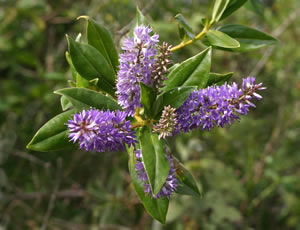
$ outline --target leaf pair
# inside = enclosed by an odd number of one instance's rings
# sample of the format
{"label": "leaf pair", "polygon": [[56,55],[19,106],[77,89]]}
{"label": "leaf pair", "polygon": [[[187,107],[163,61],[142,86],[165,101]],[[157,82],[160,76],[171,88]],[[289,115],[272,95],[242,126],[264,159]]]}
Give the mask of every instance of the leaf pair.
{"label": "leaf pair", "polygon": [[[164,184],[168,175],[170,166],[167,158],[165,154],[165,150],[162,141],[158,140],[157,134],[153,134],[148,127],[145,127],[140,130],[139,134],[140,138],[139,147],[140,148],[147,175],[148,176],[151,188],[154,194],[158,193]],[[165,222],[168,209],[169,201],[165,196],[158,199],[154,199],[151,195],[144,193],[144,184],[138,177],[135,165],[136,165],[136,155],[133,147],[127,149],[129,154],[129,172],[135,189],[140,199],[148,213],[154,218],[164,224]],[[176,192],[183,195],[201,196],[197,185],[192,175],[174,158],[174,163],[177,170],[176,175],[178,179],[178,188]]]}
{"label": "leaf pair", "polygon": [[83,18],[87,20],[87,36],[88,44],[80,42],[78,42],[67,36],[69,49],[70,58],[75,69],[81,76],[87,80],[92,80],[98,77],[99,81],[97,83],[99,88],[105,92],[109,93],[110,95],[114,95],[115,89],[115,81],[118,63],[118,55],[112,39],[112,37],[108,30],[101,25],[90,19],[86,15],[78,18]]}
{"label": "leaf pair", "polygon": [[216,0],[213,8],[212,17],[211,21],[216,22],[220,21],[231,15],[231,14],[237,10],[247,2],[247,0]]}
{"label": "leaf pair", "polygon": [[69,142],[68,136],[68,132],[66,123],[76,111],[80,111],[83,109],[88,109],[92,107],[98,109],[105,109],[113,110],[120,109],[120,107],[114,99],[109,96],[106,96],[95,91],[83,88],[68,88],[59,90],[55,91],[55,93],[65,96],[63,97],[68,100],[75,109],[62,113],[53,118],[40,128],[31,141],[27,146],[27,148],[37,151],[42,151],[42,152],[59,150],[74,145]]}

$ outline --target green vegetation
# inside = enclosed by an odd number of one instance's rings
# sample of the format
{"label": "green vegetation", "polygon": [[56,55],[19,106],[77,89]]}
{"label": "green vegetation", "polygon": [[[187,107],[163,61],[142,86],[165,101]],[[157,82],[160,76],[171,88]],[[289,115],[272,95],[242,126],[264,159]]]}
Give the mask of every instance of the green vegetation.
{"label": "green vegetation", "polygon": [[[136,11],[136,4],[153,19],[151,23],[161,39],[175,45],[181,42],[176,28],[179,23],[187,42],[194,36],[192,29],[187,26],[186,22],[194,28],[202,29],[202,18],[212,10],[212,1],[170,0],[159,1],[151,0],[130,1],[126,0],[79,1],[61,0],[2,0],[0,4],[0,138],[0,229],[69,229],[75,230],[117,229],[188,230],[200,229],[211,230],[253,230],[300,230],[300,154],[300,129],[299,92],[300,88],[299,5],[298,0],[248,0],[246,5],[224,20],[224,24],[241,24],[248,26],[239,29],[249,31],[250,26],[270,34],[280,40],[276,45],[245,53],[232,53],[221,50],[235,47],[235,40],[248,39],[232,33],[230,26],[224,26],[220,30],[236,39],[221,41],[215,39],[217,31],[211,32],[206,42],[221,49],[213,52],[215,63],[211,72],[224,73],[224,78],[229,79],[234,69],[233,80],[240,82],[242,77],[254,76],[268,88],[262,94],[264,99],[257,104],[257,109],[252,111],[238,123],[228,128],[205,132],[197,131],[187,135],[181,135],[169,141],[175,154],[193,174],[201,188],[202,198],[175,195],[170,202],[166,226],[162,226],[148,215],[139,201],[129,177],[128,155],[124,153],[88,153],[73,149],[46,153],[25,150],[26,146],[36,131],[51,118],[62,112],[58,105],[62,103],[64,109],[68,108],[67,98],[74,98],[94,92],[84,89],[75,91],[68,89],[59,90],[53,95],[53,89],[66,88],[77,76],[73,76],[65,57],[68,44],[65,33],[74,38],[83,31],[86,20],[75,20],[79,15],[88,15],[106,26],[113,33],[118,48],[121,39],[129,30]],[[184,60],[207,48],[197,41],[173,53],[177,60]],[[237,49],[252,49],[261,44],[259,40]],[[117,63],[116,56],[104,56],[111,61],[106,64],[115,67]],[[100,31],[90,19],[88,29],[96,33]],[[79,105],[83,108],[102,101],[96,99]],[[82,79],[82,84],[92,89],[97,82],[89,82]],[[273,43],[271,38],[262,33],[259,39]],[[101,44],[89,40],[101,51]],[[216,17],[221,25],[224,19]]]}

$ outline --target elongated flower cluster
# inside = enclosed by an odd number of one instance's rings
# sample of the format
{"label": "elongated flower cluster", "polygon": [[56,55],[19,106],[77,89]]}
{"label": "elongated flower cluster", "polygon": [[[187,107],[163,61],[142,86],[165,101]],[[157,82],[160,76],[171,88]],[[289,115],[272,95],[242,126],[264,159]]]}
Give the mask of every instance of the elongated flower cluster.
{"label": "elongated flower cluster", "polygon": [[156,56],[157,52],[157,45],[159,36],[155,34],[151,36],[152,29],[148,27],[143,26],[139,26],[134,29],[133,38],[127,38],[122,46],[123,54],[120,54],[120,69],[118,73],[117,88],[118,103],[122,106],[123,109],[127,112],[129,116],[133,116],[137,107],[141,107],[140,98],[140,88],[139,83],[142,82],[147,85],[152,86],[152,79],[151,79],[153,68],[155,61],[154,57]]}
{"label": "elongated flower cluster", "polygon": [[221,86],[214,86],[199,90],[194,91],[177,111],[177,116],[178,122],[177,131],[182,131],[186,132],[198,128],[209,130],[214,127],[223,127],[226,125],[231,123],[236,120],[239,120],[239,115],[246,115],[248,112],[250,107],[256,107],[250,100],[254,98],[259,100],[263,97],[256,92],[259,90],[264,90],[262,83],[256,84],[256,79],[253,77],[249,77],[244,80],[240,89],[236,83],[229,84],[225,84]]}
{"label": "elongated flower cluster", "polygon": [[171,46],[169,45],[165,42],[163,42],[163,43],[159,48],[159,55],[157,55],[157,57],[152,73],[153,71],[153,88],[157,91],[164,86],[163,82],[168,79],[167,78],[166,76],[168,73],[168,67],[171,63],[170,59],[171,51]]}
{"label": "elongated flower cluster", "polygon": [[157,199],[161,197],[166,197],[170,199],[171,194],[175,191],[178,185],[178,181],[176,177],[176,171],[172,157],[170,155],[166,154],[167,157],[170,165],[170,168],[168,176],[165,183],[161,189],[158,194],[154,195],[152,192],[149,182],[148,176],[147,176],[142,158],[141,152],[140,150],[136,150],[136,155],[137,161],[136,166],[136,170],[138,174],[139,179],[144,182],[144,192],[150,195],[155,199]]}
{"label": "elongated flower cluster", "polygon": [[135,132],[131,130],[131,126],[130,121],[125,120],[126,116],[126,112],[122,111],[101,111],[93,109],[88,110],[84,110],[80,113],[76,113],[71,120],[68,121],[69,137],[73,143],[78,142],[81,149],[88,151],[104,152],[109,151],[119,151],[124,150],[124,144],[128,144],[130,146],[135,144],[136,142]]}
{"label": "elongated flower cluster", "polygon": [[164,138],[165,138],[168,136],[172,136],[173,133],[176,128],[177,123],[176,112],[175,113],[176,109],[174,108],[173,108],[169,105],[170,106],[165,106],[163,110],[162,115],[159,121],[156,125],[153,126],[153,131],[156,132],[160,133],[159,135],[159,139]]}

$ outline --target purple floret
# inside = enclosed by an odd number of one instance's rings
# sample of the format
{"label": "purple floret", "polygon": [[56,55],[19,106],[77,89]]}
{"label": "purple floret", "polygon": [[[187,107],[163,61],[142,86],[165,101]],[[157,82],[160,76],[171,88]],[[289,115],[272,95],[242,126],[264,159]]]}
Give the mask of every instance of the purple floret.
{"label": "purple floret", "polygon": [[150,195],[155,199],[161,198],[162,197],[166,197],[170,199],[171,194],[175,191],[178,185],[178,181],[176,177],[176,170],[174,166],[174,161],[170,155],[166,154],[167,157],[170,165],[170,168],[168,176],[165,183],[159,192],[155,195],[152,192],[148,177],[145,170],[144,164],[142,160],[141,150],[136,150],[136,155],[137,161],[135,167],[136,165],[136,169],[138,176],[138,177],[144,184],[144,192]]}
{"label": "purple floret", "polygon": [[256,107],[250,100],[254,98],[259,100],[263,97],[256,92],[259,90],[264,90],[266,87],[262,87],[262,83],[256,84],[256,79],[253,77],[244,78],[241,89],[236,83],[228,84],[226,83],[221,86],[212,86],[204,89],[196,90],[191,94],[181,107],[177,108],[177,119],[178,121],[177,132],[183,131],[188,132],[194,129],[200,128],[204,130],[209,130],[215,126],[222,127],[235,121],[240,119],[239,115],[246,115],[248,112],[250,107]]}
{"label": "purple floret", "polygon": [[137,107],[141,107],[140,98],[140,89],[139,82],[142,82],[149,86],[152,85],[152,79],[151,79],[153,68],[155,61],[155,57],[157,53],[156,47],[158,42],[159,42],[157,34],[151,35],[152,29],[148,27],[143,26],[139,26],[134,29],[133,38],[127,38],[124,42],[122,47],[123,53],[121,54],[119,59],[120,63],[120,69],[118,73],[117,80],[117,90],[118,102],[122,107],[128,114],[128,116],[133,116]]}
{"label": "purple floret", "polygon": [[81,150],[90,151],[102,152],[111,151],[120,151],[124,150],[126,143],[130,146],[135,144],[136,140],[135,131],[132,131],[130,121],[126,121],[126,112],[122,111],[101,111],[93,109],[88,110],[84,110],[80,113],[76,113],[71,120],[68,121],[69,137],[73,143],[78,142]]}

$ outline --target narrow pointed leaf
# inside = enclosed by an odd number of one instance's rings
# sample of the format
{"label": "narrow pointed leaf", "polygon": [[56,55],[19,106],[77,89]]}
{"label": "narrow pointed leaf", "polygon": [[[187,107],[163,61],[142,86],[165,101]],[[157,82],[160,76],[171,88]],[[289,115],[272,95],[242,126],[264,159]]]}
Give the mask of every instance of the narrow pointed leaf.
{"label": "narrow pointed leaf", "polygon": [[179,28],[180,36],[182,40],[186,40],[187,38],[192,39],[194,39],[195,35],[191,27],[186,20],[182,14],[177,14],[175,17],[175,18],[178,23]]}
{"label": "narrow pointed leaf", "polygon": [[215,2],[212,14],[212,21],[214,22],[218,22],[222,16],[228,5],[230,1],[231,0],[215,0]]}
{"label": "narrow pointed leaf", "polygon": [[72,74],[72,76],[73,80],[77,80],[76,79],[77,72],[73,65],[70,55],[68,51],[66,51],[65,54],[66,59],[70,67]]}
{"label": "narrow pointed leaf", "polygon": [[207,86],[210,86],[215,84],[218,85],[222,85],[226,82],[228,82],[231,78],[233,74],[233,72],[229,72],[229,73],[222,74],[216,73],[210,73],[209,75],[209,79],[207,83]]}
{"label": "narrow pointed leaf", "polygon": [[185,101],[188,97],[195,89],[195,87],[191,86],[188,86],[184,87],[180,87],[171,89],[168,91],[158,96],[156,101],[154,102],[153,107],[153,113],[155,117],[161,113],[164,107],[169,105],[174,108],[179,108]]}
{"label": "narrow pointed leaf", "polygon": [[83,77],[88,80],[92,80],[99,77],[99,87],[106,92],[114,96],[115,78],[115,73],[114,71],[103,56],[97,49],[90,45],[84,43],[76,42],[71,38],[67,37],[68,39],[69,51],[72,62],[77,72]]}
{"label": "narrow pointed leaf", "polygon": [[144,186],[142,181],[138,179],[138,176],[135,167],[136,162],[136,158],[133,147],[129,148],[128,147],[129,159],[129,170],[130,174],[133,184],[135,190],[139,198],[143,204],[146,210],[153,218],[157,220],[163,224],[165,224],[167,212],[168,210],[169,200],[165,197],[166,198],[153,199],[149,194],[145,194],[144,191]]}
{"label": "narrow pointed leaf", "polygon": [[68,100],[66,96],[61,96],[60,100],[61,104],[62,110],[65,111],[72,107],[73,106],[71,102]]}
{"label": "narrow pointed leaf", "polygon": [[112,111],[113,110],[121,109],[121,108],[118,104],[112,97],[104,95],[95,91],[84,88],[64,88],[66,89],[61,89],[54,92],[57,94],[62,95],[66,97],[76,108],[81,110],[84,109],[88,109],[92,107],[98,109],[102,109],[106,110],[108,109]]}
{"label": "narrow pointed leaf", "polygon": [[237,10],[247,2],[247,0],[231,0],[227,6],[225,10],[219,20],[220,21],[226,18],[231,15],[231,14]]}
{"label": "narrow pointed leaf", "polygon": [[173,157],[176,170],[176,174],[178,181],[178,186],[175,192],[184,195],[189,195],[194,196],[201,197],[201,194],[198,187],[196,182],[192,174],[186,169],[184,167],[177,159]]}
{"label": "narrow pointed leaf", "polygon": [[152,117],[152,108],[153,102],[154,102],[156,98],[156,94],[152,87],[149,86],[144,84],[145,83],[140,82],[141,94],[141,102],[144,107],[145,111],[146,114],[150,117]]}
{"label": "narrow pointed leaf", "polygon": [[147,19],[143,14],[137,6],[136,11],[136,23],[135,21],[136,26],[143,25],[147,26],[150,25],[150,24]]}
{"label": "narrow pointed leaf", "polygon": [[137,6],[136,11],[136,16],[135,21],[132,26],[130,30],[129,35],[131,36],[133,35],[133,31],[135,27],[142,25],[147,26],[151,25],[150,24],[147,19],[143,14]]}
{"label": "narrow pointed leaf", "polygon": [[77,73],[76,78],[76,87],[87,88],[89,87],[89,80],[86,79],[80,76],[79,73]]}
{"label": "narrow pointed leaf", "polygon": [[261,31],[242,25],[232,24],[231,24],[220,27],[218,30],[226,34],[240,42],[240,47],[232,50],[230,51],[235,51],[242,52],[249,51],[264,47],[270,45],[277,43],[277,39]]}
{"label": "narrow pointed leaf", "polygon": [[144,163],[146,172],[149,179],[150,184],[153,194],[157,194],[161,189],[165,182],[168,175],[170,166],[164,150],[163,143],[158,139],[158,135],[153,133],[149,127],[143,127],[140,132],[140,142],[139,142]]}
{"label": "narrow pointed leaf", "polygon": [[69,110],[71,111],[64,112],[56,116],[50,120],[39,129],[30,142],[27,146],[27,148],[32,150],[44,152],[59,150],[69,147],[75,146],[73,144],[69,142],[67,126],[66,124],[67,122],[75,112],[75,110]]}
{"label": "narrow pointed leaf", "polygon": [[227,48],[236,48],[240,47],[240,45],[238,41],[232,38],[228,35],[220,31],[213,30],[209,30],[206,34],[208,40],[210,44],[210,45],[218,47]]}
{"label": "narrow pointed leaf", "polygon": [[168,79],[165,83],[166,86],[163,89],[163,93],[173,88],[183,86],[196,86],[202,88],[206,86],[209,75],[211,64],[211,49],[210,47],[202,52],[188,59],[177,66],[172,70],[168,76]]}
{"label": "narrow pointed leaf", "polygon": [[249,0],[246,5],[246,9],[247,8],[257,14],[257,15],[264,16],[264,10],[263,1],[261,0]]}
{"label": "narrow pointed leaf", "polygon": [[118,55],[116,48],[114,44],[112,36],[110,32],[103,26],[87,16],[82,16],[78,18],[83,18],[87,20],[87,39],[89,44],[97,49],[103,56],[114,70],[116,73],[117,71],[117,67],[119,66]]}

